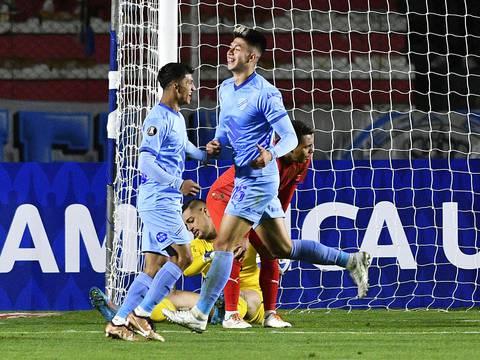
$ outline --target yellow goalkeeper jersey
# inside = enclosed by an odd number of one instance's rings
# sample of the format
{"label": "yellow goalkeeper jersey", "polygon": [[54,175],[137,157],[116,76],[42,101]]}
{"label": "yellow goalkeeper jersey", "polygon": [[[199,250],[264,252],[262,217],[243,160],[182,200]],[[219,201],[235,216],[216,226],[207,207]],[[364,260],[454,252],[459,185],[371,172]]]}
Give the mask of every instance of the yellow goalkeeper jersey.
{"label": "yellow goalkeeper jersey", "polygon": [[257,253],[253,246],[249,244],[244,258],[242,267],[240,273],[240,289],[253,289],[261,291],[259,283],[259,276],[260,272],[259,268],[257,264]]}
{"label": "yellow goalkeeper jersey", "polygon": [[[212,241],[195,238],[190,244],[193,260],[191,265],[184,270],[184,276],[193,276],[201,273],[203,277],[205,277],[210,267],[211,261],[208,255],[214,250]],[[256,258],[257,253],[251,244],[249,243],[240,273],[240,289],[254,289],[260,291],[259,280],[259,270]]]}
{"label": "yellow goalkeeper jersey", "polygon": [[201,273],[203,277],[205,277],[210,267],[211,261],[209,257],[205,255],[214,251],[213,245],[212,241],[205,240],[196,238],[190,244],[191,251],[193,259],[192,264],[184,270],[184,276],[191,276],[196,275]]}

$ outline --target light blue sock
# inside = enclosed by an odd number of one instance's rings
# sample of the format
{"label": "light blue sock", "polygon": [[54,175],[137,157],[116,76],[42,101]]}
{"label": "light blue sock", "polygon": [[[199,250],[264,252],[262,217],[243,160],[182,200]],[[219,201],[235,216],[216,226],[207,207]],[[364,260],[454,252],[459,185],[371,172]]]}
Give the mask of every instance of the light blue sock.
{"label": "light blue sock", "polygon": [[152,278],[148,275],[142,272],[134,279],[134,280],[129,289],[126,297],[122,305],[117,312],[116,316],[117,316],[125,320],[129,313],[140,303],[147,292],[152,282]]}
{"label": "light blue sock", "polygon": [[215,255],[202,287],[201,286],[200,298],[195,306],[204,314],[209,314],[212,308],[225,286],[230,275],[233,261],[233,253],[225,251],[215,251]]}
{"label": "light blue sock", "polygon": [[144,310],[148,313],[152,312],[154,307],[165,297],[170,293],[173,287],[177,281],[182,275],[182,271],[175,263],[168,261],[162,267],[157,273],[154,278],[150,287],[143,300],[139,305],[140,308]]}
{"label": "light blue sock", "polygon": [[313,264],[326,265],[336,265],[346,268],[350,254],[343,251],[323,245],[317,241],[307,240],[292,240],[292,248],[290,256],[290,259],[306,261]]}

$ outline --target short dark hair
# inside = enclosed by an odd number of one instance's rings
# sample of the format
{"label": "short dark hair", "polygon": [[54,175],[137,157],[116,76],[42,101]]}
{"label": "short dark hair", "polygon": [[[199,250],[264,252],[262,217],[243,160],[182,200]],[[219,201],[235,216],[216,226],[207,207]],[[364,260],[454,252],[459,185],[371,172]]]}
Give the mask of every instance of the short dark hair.
{"label": "short dark hair", "polygon": [[314,131],[311,127],[302,122],[298,120],[293,120],[292,123],[293,126],[298,139],[299,143],[301,142],[303,136],[307,135],[311,135],[315,132]]}
{"label": "short dark hair", "polygon": [[242,25],[237,25],[234,29],[233,33],[235,38],[238,37],[243,38],[249,45],[257,48],[261,53],[265,52],[266,48],[266,39],[264,35],[258,31],[253,29],[248,28]]}
{"label": "short dark hair", "polygon": [[185,64],[181,63],[168,63],[161,68],[158,74],[157,79],[163,89],[164,89],[173,81],[178,81],[184,78],[188,74],[193,74],[193,69],[189,66]]}
{"label": "short dark hair", "polygon": [[185,210],[194,208],[200,205],[205,206],[206,204],[207,203],[203,200],[198,198],[197,199],[193,199],[183,204],[182,209],[182,214]]}

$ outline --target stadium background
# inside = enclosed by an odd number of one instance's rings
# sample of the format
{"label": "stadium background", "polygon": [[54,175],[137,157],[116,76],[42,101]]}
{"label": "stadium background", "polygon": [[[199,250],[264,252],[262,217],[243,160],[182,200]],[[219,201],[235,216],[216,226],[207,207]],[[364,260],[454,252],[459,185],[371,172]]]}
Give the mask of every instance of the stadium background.
{"label": "stadium background", "polygon": [[[59,272],[43,272],[39,262],[19,261],[10,270],[5,263],[1,274],[0,307],[5,310],[20,309],[84,309],[88,307],[86,292],[90,285],[101,285],[104,276],[91,268],[92,255],[80,244],[80,273],[66,271],[66,210],[70,204],[81,204],[88,208],[99,240],[105,236],[103,173],[106,167],[98,162],[106,160],[105,136],[108,106],[109,32],[110,1],[43,1],[2,0],[0,4],[0,155],[1,206],[0,241],[5,261],[5,240],[21,204],[33,204],[38,210],[48,235]],[[439,5],[431,1],[370,1],[350,0],[329,4],[322,1],[320,7],[339,13],[353,11],[350,24],[340,22],[334,25],[345,35],[337,35],[327,47],[328,38],[316,35],[313,40],[319,55],[333,52],[339,57],[335,64],[338,76],[334,78],[322,70],[325,66],[320,55],[315,86],[319,90],[312,96],[308,91],[313,85],[298,72],[287,71],[279,75],[279,85],[292,117],[314,123],[316,131],[315,160],[349,160],[353,158],[367,161],[363,167],[368,170],[370,159],[426,159],[459,158],[458,168],[463,172],[478,173],[470,162],[461,162],[467,153],[473,158],[479,155],[479,123],[474,110],[479,108],[480,80],[479,28],[475,26],[480,10],[479,2],[467,1],[470,17],[452,16],[445,25],[444,15],[466,12],[457,1],[446,1]],[[454,269],[453,281],[465,283],[467,295],[439,287],[439,300],[428,298],[412,306],[474,306],[477,300],[477,271],[464,272]],[[386,8],[398,15],[390,26],[393,31],[387,38],[380,36],[367,39],[360,34],[347,32],[350,26],[363,20],[354,16],[367,10],[382,13]],[[215,107],[216,69],[207,69],[217,62],[218,51],[208,46],[199,50],[204,66],[198,80],[201,87],[197,95],[205,109]],[[436,186],[441,190],[445,184],[471,197],[464,211],[475,204],[478,191],[468,195],[477,179],[469,176],[455,180],[447,174]],[[372,68],[350,54],[370,50],[367,43],[376,50],[375,63],[379,70],[377,78],[364,78],[361,73]],[[208,110],[198,113],[186,109],[190,128],[214,126],[214,113]],[[274,59],[268,52],[262,66],[292,68],[295,61],[287,52],[278,51]],[[222,18],[225,23],[248,23],[252,8],[239,6],[234,20],[225,7]],[[398,292],[403,308],[417,284],[407,280],[406,289],[384,286],[382,290]],[[208,1],[198,10],[206,24],[217,17],[218,5]],[[307,40],[288,36],[278,37],[280,50],[294,47],[302,52],[301,44]],[[436,257],[425,259],[423,270],[427,279],[436,268],[432,264],[438,261],[446,266],[444,274],[451,273],[451,265]],[[300,301],[306,304],[319,302],[315,294],[320,279],[300,285],[305,289],[311,288],[313,293]],[[394,196],[392,190],[372,200],[370,192],[357,206],[390,199]],[[198,135],[192,133],[192,141],[201,145],[211,138],[212,130],[206,129]],[[353,289],[327,296],[347,305]],[[427,228],[425,237],[437,236],[437,221],[417,224]],[[190,29],[185,25],[181,44],[193,43]],[[27,230],[21,240],[24,249],[32,245],[32,237]],[[413,134],[407,140],[401,136],[413,120],[415,124]],[[474,226],[466,224],[465,238],[474,234],[477,220],[474,215]],[[384,283],[395,283],[401,277],[396,269]],[[190,58],[195,67],[195,58],[185,46],[181,59]],[[255,11],[258,19],[271,16],[259,6]],[[395,184],[401,189],[411,185],[413,176],[406,174],[406,183]],[[395,124],[395,137],[383,136],[391,124]],[[219,36],[222,44],[228,44],[230,36],[224,27],[225,33]],[[36,219],[34,209],[22,208],[30,219]],[[217,34],[207,32],[205,42],[217,40]],[[334,196],[336,200],[351,196],[348,190]],[[380,183],[393,183],[387,170]],[[438,208],[450,195],[432,201]],[[304,191],[305,200],[294,200],[308,207],[309,195]],[[347,180],[329,184],[341,190]],[[436,192],[426,190],[425,198],[434,199]],[[392,78],[382,78],[382,71],[397,74]],[[365,230],[369,213],[359,220]],[[322,181],[311,176],[306,185]],[[338,236],[332,232],[332,245],[339,242]],[[382,27],[384,19],[379,18],[373,26]],[[366,136],[363,129],[379,129]],[[189,14],[188,6],[182,13],[194,17],[199,14]],[[324,225],[331,229],[338,224],[333,223]],[[410,151],[413,137],[415,151]],[[401,113],[389,113],[392,108]],[[357,131],[351,131],[353,122]],[[289,277],[298,277],[293,271]],[[376,151],[371,151],[372,141]]]}

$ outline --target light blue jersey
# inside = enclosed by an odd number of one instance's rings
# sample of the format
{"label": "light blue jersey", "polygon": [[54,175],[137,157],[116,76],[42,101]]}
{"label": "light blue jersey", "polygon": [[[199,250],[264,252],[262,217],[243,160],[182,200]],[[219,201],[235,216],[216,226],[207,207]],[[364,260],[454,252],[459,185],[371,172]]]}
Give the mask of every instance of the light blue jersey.
{"label": "light blue jersey", "polygon": [[[277,196],[279,183],[279,177],[276,157],[282,156],[296,147],[298,141],[292,125],[284,106],[280,92],[261,76],[254,72],[241,84],[237,86],[232,78],[223,82],[220,88],[220,118],[215,137],[219,140],[223,147],[228,144],[234,149],[235,178],[234,190],[227,206],[225,213],[243,218],[252,222],[255,228],[264,216],[272,218],[283,217],[284,214]],[[272,153],[272,160],[263,169],[252,169],[251,162],[259,156],[258,144]],[[280,140],[274,147],[273,140],[275,131],[279,134]]]}
{"label": "light blue jersey", "polygon": [[139,151],[142,152],[148,152],[155,156],[155,163],[164,174],[162,181],[157,181],[142,173],[141,184],[139,188],[139,194],[137,204],[138,211],[144,211],[176,207],[180,207],[183,197],[179,190],[185,165],[185,154],[188,141],[186,130],[185,121],[182,115],[163,104],[159,104],[152,109],[144,121],[142,133],[143,137]]}
{"label": "light blue jersey", "polygon": [[219,124],[215,137],[221,142],[222,146],[230,144],[234,151],[234,160],[237,176],[251,176],[270,175],[278,172],[276,161],[271,161],[264,169],[252,169],[249,163],[260,155],[256,145],[257,143],[272,152],[274,131],[272,126],[282,119],[289,121],[279,90],[261,76],[254,72],[239,86],[235,85],[233,78],[225,80],[221,85],[219,92],[220,113]]}
{"label": "light blue jersey", "polygon": [[185,166],[186,153],[196,160],[206,160],[206,153],[200,150],[188,141],[184,119],[182,115],[163,104],[159,104],[152,109],[145,120],[143,126],[143,137],[139,152],[139,169],[141,173],[141,181],[137,203],[137,208],[143,224],[141,252],[151,252],[169,256],[165,249],[172,244],[186,244],[190,242],[190,237],[181,216],[181,204],[183,197],[180,189],[183,181],[182,176]]}

